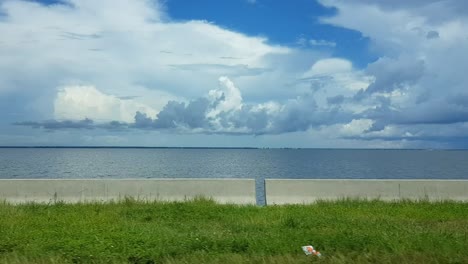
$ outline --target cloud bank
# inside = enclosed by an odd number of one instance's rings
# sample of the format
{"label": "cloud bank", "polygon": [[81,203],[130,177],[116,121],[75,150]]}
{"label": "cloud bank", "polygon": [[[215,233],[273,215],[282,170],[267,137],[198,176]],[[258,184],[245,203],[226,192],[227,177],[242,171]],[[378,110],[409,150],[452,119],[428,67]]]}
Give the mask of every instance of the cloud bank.
{"label": "cloud bank", "polygon": [[[157,115],[151,116],[145,111],[136,111],[133,122],[126,122],[116,121],[96,123],[87,117],[82,120],[71,119],[62,121],[52,120],[41,122],[18,122],[14,125],[28,126],[50,130],[69,129],[88,129],[101,128],[113,130],[137,129],[152,130],[167,130],[180,133],[235,134],[252,134],[256,135],[269,134],[278,134],[299,131],[305,131],[311,128],[340,123],[345,123],[352,120],[353,115],[335,107],[328,107],[322,108],[316,103],[312,94],[306,95],[289,100],[283,104],[271,101],[261,104],[254,104],[244,103],[240,91],[228,77],[219,77],[219,89],[210,90],[206,96],[187,102],[169,101]],[[82,108],[91,116],[108,116],[119,115],[119,101],[115,98],[101,95],[94,87],[66,87],[56,100],[56,106],[66,104],[70,106],[69,110],[75,114],[75,104]],[[94,105],[89,105],[90,100],[84,100],[88,105],[80,104],[70,95],[80,90],[80,95],[95,97],[94,102],[100,102],[96,105],[103,105],[102,101],[111,106],[103,108],[104,112]],[[70,96],[74,100],[67,100]],[[110,109],[115,111],[105,112]],[[143,105],[140,109],[145,109]]]}

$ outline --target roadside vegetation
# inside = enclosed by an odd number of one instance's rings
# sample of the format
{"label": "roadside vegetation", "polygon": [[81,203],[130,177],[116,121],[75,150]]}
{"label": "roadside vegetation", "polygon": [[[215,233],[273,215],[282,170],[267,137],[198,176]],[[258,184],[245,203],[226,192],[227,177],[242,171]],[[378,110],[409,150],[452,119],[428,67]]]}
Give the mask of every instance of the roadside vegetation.
{"label": "roadside vegetation", "polygon": [[[220,205],[206,199],[197,199],[189,202],[153,203],[128,200],[116,203],[66,204],[62,203],[12,205],[0,202],[0,263],[468,263],[468,203],[444,202],[431,203],[426,201],[414,202],[407,201],[395,202],[348,200],[333,202],[320,202],[310,205],[270,206],[264,207],[250,206]],[[310,244],[322,253],[322,257],[306,256],[300,247]]]}

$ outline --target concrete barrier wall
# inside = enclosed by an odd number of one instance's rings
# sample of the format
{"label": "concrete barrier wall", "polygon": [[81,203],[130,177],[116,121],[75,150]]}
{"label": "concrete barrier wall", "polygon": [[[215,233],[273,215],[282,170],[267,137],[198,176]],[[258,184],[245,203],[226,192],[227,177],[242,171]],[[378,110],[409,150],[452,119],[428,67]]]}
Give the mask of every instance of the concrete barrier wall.
{"label": "concrete barrier wall", "polygon": [[[139,200],[181,201],[192,199],[198,196],[209,197],[220,203],[249,204],[256,204],[255,180],[251,179],[81,179],[77,180],[65,179],[0,179],[0,201],[5,200],[12,203],[37,202],[52,202],[56,201],[75,202],[120,200],[129,197]],[[468,202],[468,180],[366,180],[338,179],[334,180],[326,179],[266,179],[265,183],[266,201],[267,205],[276,204],[291,204],[310,203],[320,200],[333,200],[345,198],[363,198],[388,200],[409,199],[450,200],[464,201]]]}
{"label": "concrete barrier wall", "polygon": [[59,179],[43,179],[13,180],[9,179],[7,180],[0,180],[0,200],[5,200],[12,203],[37,202],[52,202],[56,201],[71,202],[102,201],[120,200],[126,197],[131,197],[135,199],[151,201],[155,200],[168,201],[181,201],[200,196],[213,198],[216,202],[223,203],[246,204],[256,204],[255,189],[255,181],[251,179],[136,179],[81,179],[77,180]]}
{"label": "concrete barrier wall", "polygon": [[427,199],[432,201],[445,200],[468,201],[468,180],[366,180],[344,179],[331,180],[328,179],[267,179],[265,184],[267,205],[276,204],[291,204],[312,203],[318,200],[333,200],[345,198],[362,198],[387,200],[410,199]]}

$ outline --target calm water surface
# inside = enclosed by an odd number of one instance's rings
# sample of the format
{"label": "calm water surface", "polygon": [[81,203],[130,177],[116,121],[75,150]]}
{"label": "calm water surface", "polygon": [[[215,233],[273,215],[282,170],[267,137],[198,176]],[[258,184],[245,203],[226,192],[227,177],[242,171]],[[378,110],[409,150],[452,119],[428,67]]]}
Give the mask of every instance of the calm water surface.
{"label": "calm water surface", "polygon": [[40,178],[165,178],[173,177],[182,178],[253,178],[257,179],[272,178],[335,178],[386,179],[390,178],[401,179],[468,179],[468,151],[386,150],[334,150],[312,149],[171,149],[53,149],[0,149],[0,178],[8,179],[21,178],[25,179]]}

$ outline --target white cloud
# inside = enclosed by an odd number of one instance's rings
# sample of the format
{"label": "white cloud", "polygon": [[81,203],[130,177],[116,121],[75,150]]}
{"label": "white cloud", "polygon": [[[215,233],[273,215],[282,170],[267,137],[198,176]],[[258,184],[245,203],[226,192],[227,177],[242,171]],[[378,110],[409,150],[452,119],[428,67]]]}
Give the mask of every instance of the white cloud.
{"label": "white cloud", "polygon": [[221,89],[214,90],[210,90],[208,95],[212,102],[217,101],[221,101],[211,111],[207,113],[207,117],[214,117],[222,112],[226,112],[238,110],[242,107],[242,97],[240,91],[229,78],[224,76],[219,78],[220,87]]}
{"label": "white cloud", "polygon": [[68,86],[61,89],[58,93],[54,103],[54,118],[59,119],[78,120],[88,118],[100,121],[112,121],[112,120],[128,122],[133,122],[135,114],[137,111],[149,114],[150,115],[156,115],[157,111],[149,106],[139,103],[134,100],[122,100],[115,96],[104,94],[92,86]]}
{"label": "white cloud", "polygon": [[[464,71],[468,66],[468,34],[465,30],[468,26],[468,15],[459,10],[465,10],[468,6],[458,1],[398,1],[392,2],[359,0],[353,1],[327,0],[321,2],[338,9],[337,15],[323,18],[322,22],[359,31],[371,41],[375,50],[380,54],[381,58],[367,67],[365,74],[375,78],[367,90],[362,92],[359,98],[361,104],[375,105],[375,110],[368,109],[369,116],[378,121],[375,125],[387,133],[392,128],[393,137],[398,139],[416,135],[412,128],[424,124],[432,125],[443,124],[449,127],[468,121],[468,103],[465,99],[468,77]],[[450,98],[459,98],[457,105]],[[405,129],[395,129],[401,126]]]}
{"label": "white cloud", "polygon": [[355,92],[362,89],[364,90],[373,82],[373,78],[371,75],[367,75],[362,71],[354,68],[351,62],[347,60],[339,58],[329,58],[320,60],[314,63],[308,71],[302,74],[302,78],[319,81],[319,85],[323,85],[327,86],[326,90],[336,94],[333,95],[351,95]]}
{"label": "white cloud", "polygon": [[314,39],[310,39],[312,40],[309,40],[310,45],[315,46],[321,46],[332,47],[336,47],[336,42],[330,41],[319,39],[320,40]]}
{"label": "white cloud", "polygon": [[325,107],[332,102],[339,100],[338,105],[350,112],[357,113],[362,112],[370,106],[366,104],[357,104],[353,101],[349,101],[355,94],[357,92],[361,90],[366,90],[369,85],[373,82],[373,77],[365,74],[362,70],[355,69],[350,61],[340,58],[329,58],[325,59],[319,60],[312,65],[309,70],[302,74],[302,80],[305,80],[309,84],[315,92],[314,97],[319,106]]}
{"label": "white cloud", "polygon": [[356,136],[364,134],[372,125],[373,121],[369,119],[353,119],[352,121],[346,124],[342,125],[341,129],[340,133],[341,132],[343,136]]}
{"label": "white cloud", "polygon": [[[156,1],[98,1],[76,0],[65,4],[47,5],[31,2],[10,0],[0,3],[0,7],[6,18],[0,21],[0,32],[2,36],[0,70],[3,74],[0,78],[0,94],[20,89],[29,92],[39,94],[65,84],[91,83],[106,93],[117,93],[132,94],[132,90],[135,85],[144,86],[148,89],[164,91],[180,97],[182,95],[192,97],[208,91],[213,81],[219,77],[220,70],[202,72],[187,69],[186,65],[204,65],[219,69],[228,69],[229,74],[240,76],[252,73],[252,69],[259,73],[270,65],[262,59],[268,55],[290,53],[289,48],[267,44],[266,38],[249,36],[225,29],[205,21],[172,22],[166,19]],[[17,80],[19,75],[26,76],[19,86]]]}
{"label": "white cloud", "polygon": [[338,73],[347,72],[351,71],[353,67],[351,62],[347,60],[338,58],[328,58],[330,59],[325,59],[318,61],[312,65],[310,69],[305,75],[315,76],[316,75],[328,75]]}

